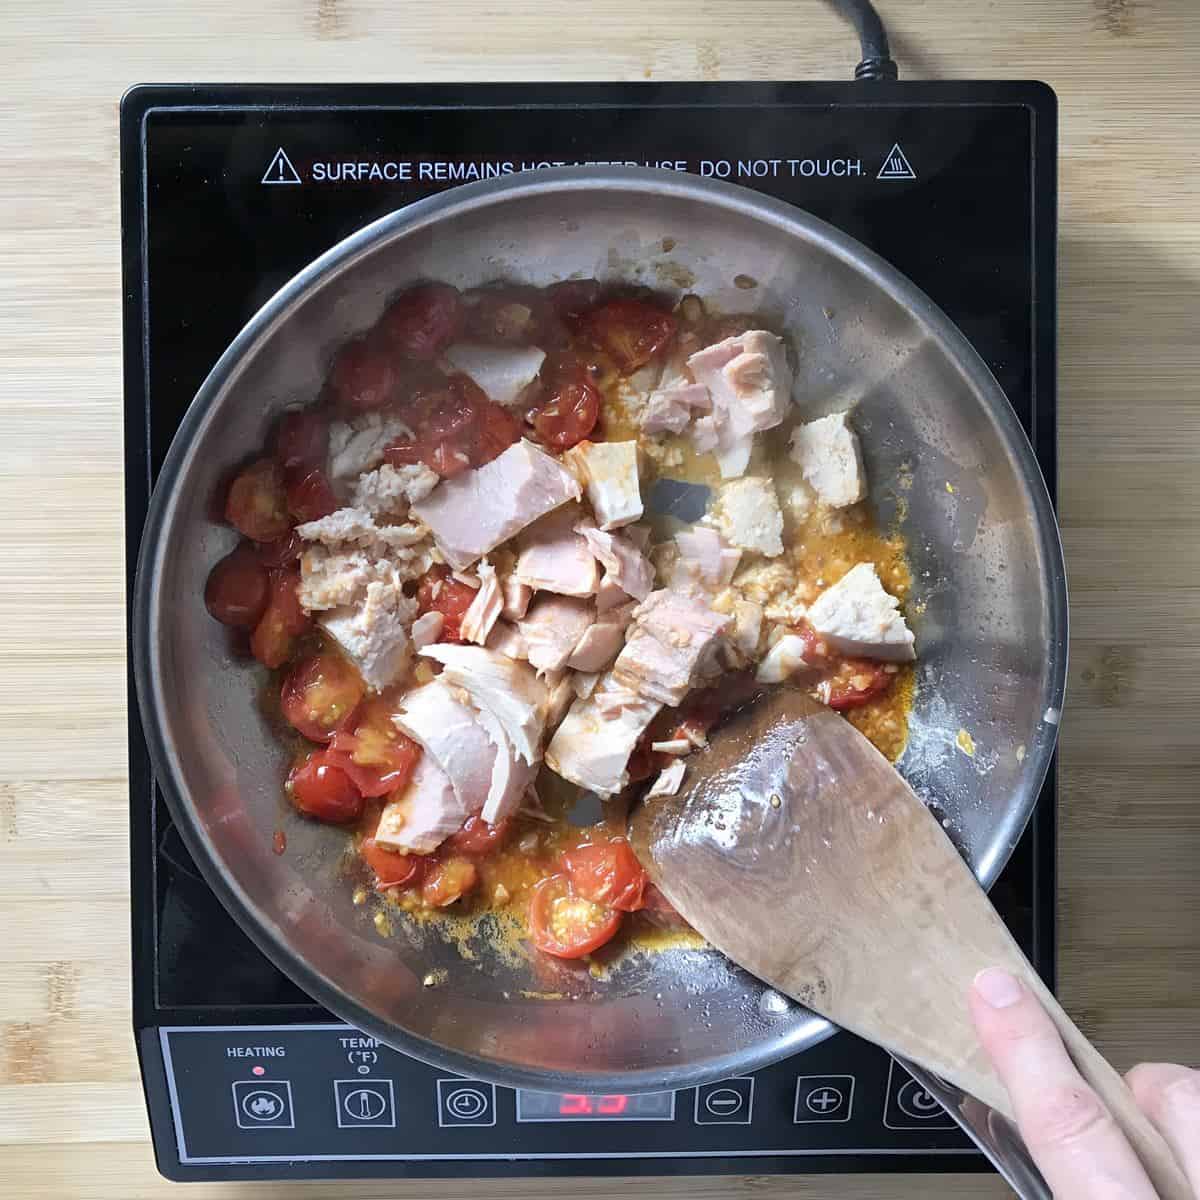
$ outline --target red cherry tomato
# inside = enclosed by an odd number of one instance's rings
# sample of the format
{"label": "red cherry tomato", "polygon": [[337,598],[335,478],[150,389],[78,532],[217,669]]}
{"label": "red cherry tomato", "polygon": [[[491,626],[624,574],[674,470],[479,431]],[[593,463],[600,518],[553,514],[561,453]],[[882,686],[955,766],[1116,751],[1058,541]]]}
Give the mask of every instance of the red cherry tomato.
{"label": "red cherry tomato", "polygon": [[449,857],[443,861],[435,860],[428,865],[421,888],[422,900],[431,907],[445,907],[471,892],[478,884],[479,877],[477,868],[470,860],[460,857]]}
{"label": "red cherry tomato", "polygon": [[596,426],[600,409],[600,394],[580,371],[574,374],[560,376],[553,382],[550,396],[537,408],[532,417],[532,423],[540,441],[555,450],[562,451],[570,448],[586,438]]}
{"label": "red cherry tomato", "polygon": [[315,467],[302,474],[297,474],[289,478],[286,489],[287,505],[297,524],[317,520],[335,511],[340,506],[323,468]]}
{"label": "red cherry tomato", "polygon": [[257,660],[272,669],[282,666],[294,652],[297,637],[310,627],[311,619],[301,606],[297,594],[301,576],[296,569],[277,569],[271,573],[271,588],[269,602],[251,638],[251,651]]}
{"label": "red cherry tomato", "polygon": [[217,563],[209,574],[205,589],[205,604],[211,616],[222,624],[241,629],[253,629],[258,623],[268,603],[270,586],[267,572],[252,548],[246,543],[241,543],[228,555]]}
{"label": "red cherry tomato", "polygon": [[335,403],[345,411],[359,413],[379,409],[393,398],[399,383],[399,371],[391,352],[362,338],[345,344],[338,352],[331,367],[328,382]]}
{"label": "red cherry tomato", "polygon": [[375,874],[377,888],[381,890],[420,883],[426,861],[420,855],[407,855],[378,846],[372,836],[363,840],[359,849],[360,855]]}
{"label": "red cherry tomato", "polygon": [[511,819],[503,820],[493,825],[483,820],[481,816],[476,815],[468,818],[463,827],[446,841],[445,846],[451,851],[466,855],[483,856],[500,847],[506,839],[511,829]]}
{"label": "red cherry tomato", "polygon": [[594,903],[629,912],[643,908],[643,893],[649,878],[624,838],[577,847],[563,854],[562,861],[574,893]]}
{"label": "red cherry tomato", "polygon": [[611,940],[620,927],[623,914],[614,908],[596,904],[574,893],[565,874],[555,874],[541,881],[534,889],[530,909],[530,926],[532,940],[537,948],[556,957],[568,959],[578,958],[591,953]]}
{"label": "red cherry tomato", "polygon": [[490,288],[473,293],[469,303],[464,301],[466,336],[475,341],[506,345],[528,345],[537,342],[541,326],[541,296],[532,289],[508,288]]}
{"label": "red cherry tomato", "polygon": [[862,706],[888,689],[896,674],[887,671],[883,664],[866,659],[847,659],[841,664],[832,678],[828,681],[829,693],[827,702],[830,708],[840,711]]}
{"label": "red cherry tomato", "polygon": [[623,373],[628,374],[643,366],[668,346],[675,334],[678,323],[671,314],[643,301],[629,299],[612,301],[585,314],[582,320],[583,327],[598,346],[609,354]]}
{"label": "red cherry tomato", "polygon": [[352,720],[365,692],[365,685],[355,668],[338,653],[325,652],[307,657],[296,664],[282,685],[281,700],[284,717],[303,735],[313,741],[325,742]]}
{"label": "red cherry tomato", "polygon": [[305,547],[304,540],[293,530],[287,534],[270,542],[259,543],[255,546],[261,563],[268,568],[276,568],[294,565],[298,561]]}
{"label": "red cherry tomato", "polygon": [[687,923],[654,883],[647,883],[644,891],[642,912],[643,918],[660,927],[671,928],[686,927]]}
{"label": "red cherry tomato", "polygon": [[227,521],[247,537],[258,542],[269,542],[286,535],[291,527],[281,467],[271,459],[260,459],[243,469],[233,481],[226,500],[225,513]]}
{"label": "red cherry tomato", "polygon": [[594,279],[560,281],[546,289],[546,298],[551,308],[568,327],[574,328],[586,312],[594,307],[599,297],[601,285]]}
{"label": "red cherry tomato", "polygon": [[463,307],[458,290],[444,283],[429,283],[412,287],[395,299],[382,316],[375,330],[384,344],[406,358],[432,361],[456,337],[463,324]]}
{"label": "red cherry tomato", "polygon": [[428,571],[419,582],[416,596],[420,615],[434,611],[444,614],[444,622],[439,641],[461,643],[461,621],[476,595],[475,589],[452,578],[448,567],[439,564]]}
{"label": "red cherry tomato", "polygon": [[520,439],[520,424],[512,414],[501,406],[488,401],[485,407],[479,415],[471,458],[471,466],[478,467],[489,463]]}
{"label": "red cherry tomato", "polygon": [[288,777],[288,788],[295,806],[302,812],[321,821],[340,824],[355,820],[362,814],[363,800],[347,775],[335,765],[329,762],[327,752],[314,750],[299,766],[293,768]]}
{"label": "red cherry tomato", "polygon": [[286,472],[324,466],[328,451],[329,435],[328,421],[325,415],[313,408],[289,411],[283,415],[276,430],[274,445],[276,459]]}
{"label": "red cherry tomato", "polygon": [[421,753],[420,745],[399,731],[393,721],[396,709],[385,700],[377,697],[367,700],[360,708],[352,725],[335,733],[330,744],[330,756],[354,782],[364,797],[372,798],[384,796],[405,786]]}
{"label": "red cherry tomato", "polygon": [[413,423],[418,428],[415,439],[398,439],[385,449],[385,460],[396,466],[424,463],[444,478],[449,478],[470,467],[478,467],[491,460],[519,438],[519,424],[507,411],[491,402],[480,388],[466,375],[451,376],[443,387],[414,401]]}

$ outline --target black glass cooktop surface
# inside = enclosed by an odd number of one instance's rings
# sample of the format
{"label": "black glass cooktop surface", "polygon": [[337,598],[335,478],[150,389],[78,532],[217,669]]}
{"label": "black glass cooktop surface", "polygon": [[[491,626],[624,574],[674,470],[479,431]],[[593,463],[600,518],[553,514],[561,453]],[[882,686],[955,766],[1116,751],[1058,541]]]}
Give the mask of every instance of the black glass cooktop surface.
{"label": "black glass cooktop surface", "polygon": [[[1053,494],[1055,470],[1055,100],[1039,83],[758,84],[148,87],[131,90],[122,105],[128,571],[131,587],[151,485],[185,409],[221,352],[260,305],[295,272],[347,234],[409,202],[468,181],[558,165],[627,162],[731,180],[801,206],[866,243],[922,287],[963,330],[996,375],[1028,432]],[[658,1096],[566,1096],[519,1092],[449,1075],[364,1038],[316,1005],[265,959],[221,908],[188,855],[155,786],[130,680],[130,749],[135,1023],[157,1159],[162,1172],[179,1179],[340,1176],[963,1170],[986,1165],[937,1104],[882,1052],[846,1034],[751,1076]],[[1052,978],[1054,954],[1054,772],[1029,828],[992,895],[1042,974]]]}

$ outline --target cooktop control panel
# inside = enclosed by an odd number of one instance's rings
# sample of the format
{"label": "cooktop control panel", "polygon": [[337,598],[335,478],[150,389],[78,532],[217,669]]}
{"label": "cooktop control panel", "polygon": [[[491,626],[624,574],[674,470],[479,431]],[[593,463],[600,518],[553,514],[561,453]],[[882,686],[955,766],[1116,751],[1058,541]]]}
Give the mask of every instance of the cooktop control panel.
{"label": "cooktop control panel", "polygon": [[624,1094],[555,1093],[509,1089],[426,1066],[343,1024],[302,1026],[174,1027],[159,1030],[180,1164],[197,1164],[395,1160],[586,1159],[795,1156],[862,1152],[864,1122],[874,1125],[872,1143],[880,1153],[971,1153],[970,1145],[947,1113],[898,1064],[876,1056],[846,1055],[846,1038],[839,1037],[795,1059],[758,1072],[676,1092]]}

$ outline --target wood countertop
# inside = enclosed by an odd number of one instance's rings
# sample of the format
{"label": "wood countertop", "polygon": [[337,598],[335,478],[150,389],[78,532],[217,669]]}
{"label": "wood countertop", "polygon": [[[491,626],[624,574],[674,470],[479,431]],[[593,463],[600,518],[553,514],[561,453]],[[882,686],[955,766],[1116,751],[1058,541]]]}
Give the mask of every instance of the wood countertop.
{"label": "wood countertop", "polygon": [[[703,0],[594,0],[581,22],[570,0],[511,6],[449,0],[432,6],[404,0],[275,0],[271,3],[9,0],[0,47],[8,100],[0,114],[0,714],[8,735],[0,745],[0,1191],[9,1196],[135,1200],[172,1193],[153,1168],[129,1018],[117,103],[130,83],[164,81],[848,78],[858,57],[852,36],[815,0],[745,0],[736,6]],[[1071,580],[1072,662],[1062,744],[1061,863],[1061,997],[1083,1028],[1122,1069],[1143,1058],[1200,1062],[1200,312],[1200,8],[1191,0],[929,0],[919,5],[882,1],[903,78],[1041,78],[1056,88],[1061,104],[1061,514]],[[991,1176],[854,1177],[655,1180],[657,1196],[1002,1197],[1006,1189]],[[563,1191],[561,1182],[456,1182],[193,1185],[195,1200],[238,1197],[541,1196]],[[571,1194],[601,1200],[628,1194],[627,1180],[572,1180]]]}

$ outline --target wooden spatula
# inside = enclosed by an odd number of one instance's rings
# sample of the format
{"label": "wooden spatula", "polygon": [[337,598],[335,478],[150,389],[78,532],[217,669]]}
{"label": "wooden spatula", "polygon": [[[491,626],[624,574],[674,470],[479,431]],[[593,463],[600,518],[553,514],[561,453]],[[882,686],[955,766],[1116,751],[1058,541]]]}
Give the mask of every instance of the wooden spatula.
{"label": "wooden spatula", "polygon": [[742,709],[713,734],[708,748],[688,759],[688,773],[678,796],[654,798],[636,806],[629,817],[629,840],[654,881],[691,925],[740,966],[829,1020],[936,1074],[1011,1119],[1010,1098],[988,1063],[970,1022],[966,994],[975,975],[987,966],[1001,966],[1023,979],[1047,1007],[1079,1069],[1118,1120],[1164,1200],[1191,1200],[1191,1191],[1168,1146],[1138,1108],[1121,1078],[1078,1030],[1037,976],[938,821],[896,771],[850,723],[798,690],[778,689]]}

